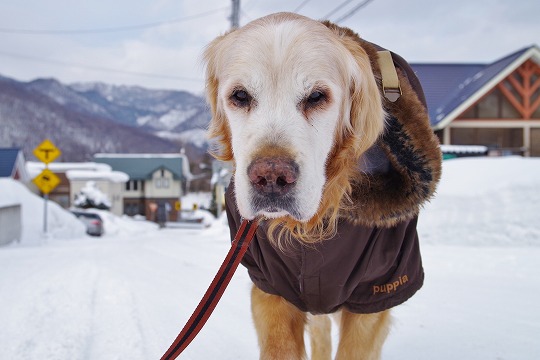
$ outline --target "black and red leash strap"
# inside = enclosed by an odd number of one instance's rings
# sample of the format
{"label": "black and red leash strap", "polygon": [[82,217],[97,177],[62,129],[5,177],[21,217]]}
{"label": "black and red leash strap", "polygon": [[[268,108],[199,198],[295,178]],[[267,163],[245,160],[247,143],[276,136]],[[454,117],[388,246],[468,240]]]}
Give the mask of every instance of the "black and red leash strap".
{"label": "black and red leash strap", "polygon": [[232,243],[229,251],[218,272],[197,307],[180,333],[166,352],[161,358],[161,360],[172,360],[177,358],[180,354],[190,343],[200,331],[212,313],[224,292],[249,246],[258,225],[257,220],[249,221],[244,219]]}

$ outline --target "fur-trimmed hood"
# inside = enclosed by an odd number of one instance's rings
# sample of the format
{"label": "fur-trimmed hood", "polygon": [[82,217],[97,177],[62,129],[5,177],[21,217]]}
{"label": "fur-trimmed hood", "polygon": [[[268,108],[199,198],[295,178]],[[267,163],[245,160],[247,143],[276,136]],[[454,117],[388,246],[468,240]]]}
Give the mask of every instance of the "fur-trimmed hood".
{"label": "fur-trimmed hood", "polygon": [[[384,132],[378,142],[359,159],[359,171],[353,181],[353,189],[350,203],[343,217],[354,223],[371,226],[392,226],[399,222],[416,216],[422,205],[434,195],[435,189],[441,175],[441,165],[442,157],[438,140],[431,128],[424,94],[419,81],[409,64],[398,55],[391,53],[398,76],[402,93],[397,101],[391,102],[383,96],[385,109],[388,115]],[[381,48],[362,39],[349,29],[339,27],[326,21],[325,25],[341,36],[354,38],[368,54],[374,74],[378,80],[379,87],[382,95],[381,72],[379,67],[377,51]]]}

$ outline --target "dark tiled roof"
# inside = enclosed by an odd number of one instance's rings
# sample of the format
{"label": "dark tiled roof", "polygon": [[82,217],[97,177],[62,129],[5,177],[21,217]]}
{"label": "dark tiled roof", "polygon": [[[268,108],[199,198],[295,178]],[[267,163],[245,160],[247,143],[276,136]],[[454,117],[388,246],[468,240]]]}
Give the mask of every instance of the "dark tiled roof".
{"label": "dark tiled roof", "polygon": [[411,64],[416,74],[420,80],[426,97],[430,118],[432,125],[436,124],[437,113],[436,110],[442,107],[449,99],[451,94],[456,91],[464,80],[479,72],[486,65],[480,64]]}
{"label": "dark tiled roof", "polygon": [[484,86],[527,51],[535,46],[529,46],[505,57],[490,64],[425,64],[419,63],[411,65],[421,82],[426,98],[432,127],[436,125],[455,109]]}
{"label": "dark tiled roof", "polygon": [[110,165],[114,171],[121,171],[127,174],[131,180],[141,180],[150,179],[153,173],[157,170],[162,169],[166,169],[172,172],[175,179],[184,179],[185,177],[182,170],[182,165],[183,159],[179,156],[162,156],[156,155],[155,157],[149,156],[142,156],[138,157],[134,155],[113,157],[113,155],[108,155],[104,156],[97,154],[94,159],[97,163],[104,163]]}
{"label": "dark tiled roof", "polygon": [[10,177],[12,176],[18,154],[21,150],[17,148],[0,148],[0,177]]}

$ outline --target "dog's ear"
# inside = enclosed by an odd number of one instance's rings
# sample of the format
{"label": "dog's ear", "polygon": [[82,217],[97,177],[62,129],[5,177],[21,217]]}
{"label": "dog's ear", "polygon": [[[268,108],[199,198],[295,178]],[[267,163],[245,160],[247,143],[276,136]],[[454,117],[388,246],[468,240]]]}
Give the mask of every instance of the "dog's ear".
{"label": "dog's ear", "polygon": [[217,140],[217,149],[213,149],[209,152],[216,158],[223,161],[229,161],[233,160],[233,156],[231,138],[231,134],[226,115],[223,109],[223,105],[219,99],[218,95],[219,87],[218,68],[221,61],[223,44],[228,34],[215,38],[206,48],[203,54],[203,60],[206,66],[206,74],[205,81],[206,97],[211,109],[212,118],[209,125],[208,132],[208,138]]}
{"label": "dog's ear", "polygon": [[383,106],[383,102],[375,76],[372,69],[369,57],[363,49],[355,42],[356,47],[348,49],[353,55],[359,72],[353,73],[351,77],[351,83],[350,92],[351,96],[350,119],[353,130],[357,137],[357,148],[360,154],[364,153],[368,149],[374,144],[382,133],[384,128],[386,113]]}
{"label": "dog's ear", "polygon": [[362,46],[362,41],[354,32],[347,28],[343,28],[327,21],[322,23],[338,36],[339,40],[347,50],[351,59],[348,68],[350,83],[349,89],[350,95],[349,112],[349,122],[345,122],[342,135],[343,140],[353,135],[354,139],[355,156],[359,156],[373,145],[381,134],[384,128],[386,114],[383,106],[383,102],[378,84],[381,81],[374,75],[373,66],[377,66],[372,58]]}

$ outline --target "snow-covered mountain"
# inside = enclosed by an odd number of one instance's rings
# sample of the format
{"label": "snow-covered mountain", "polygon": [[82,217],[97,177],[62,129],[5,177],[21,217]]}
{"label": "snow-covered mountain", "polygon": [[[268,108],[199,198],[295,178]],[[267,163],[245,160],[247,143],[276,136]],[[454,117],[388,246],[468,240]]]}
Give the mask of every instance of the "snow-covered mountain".
{"label": "snow-covered mountain", "polygon": [[78,83],[68,86],[71,90],[100,107],[111,120],[131,126],[142,127],[155,131],[166,131],[178,133],[196,128],[206,128],[210,117],[204,98],[185,91],[161,90],[153,90],[135,86],[117,86],[100,83]]}
{"label": "snow-covered mountain", "polygon": [[204,152],[207,145],[202,135],[209,122],[210,116],[203,97],[194,95],[184,91],[162,90],[154,90],[133,86],[115,86],[102,83],[82,83],[66,85],[54,79],[38,79],[27,83],[0,76],[0,147],[14,146],[23,148],[25,155],[29,157],[33,149],[45,138],[50,138],[63,152],[62,161],[90,160],[95,152],[177,152],[182,145]]}

